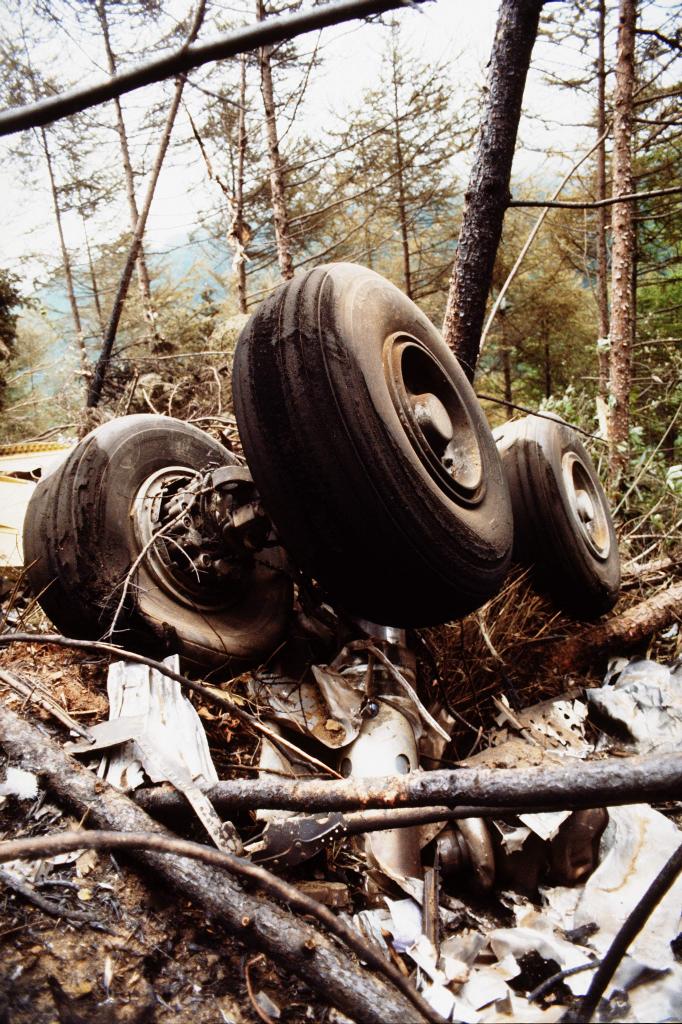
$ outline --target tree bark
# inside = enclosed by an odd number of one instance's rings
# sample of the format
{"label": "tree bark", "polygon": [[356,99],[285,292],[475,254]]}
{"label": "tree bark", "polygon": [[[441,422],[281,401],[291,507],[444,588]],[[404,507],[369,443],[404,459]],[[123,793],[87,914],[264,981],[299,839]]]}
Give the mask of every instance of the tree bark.
{"label": "tree bark", "polygon": [[654,633],[682,620],[682,583],[676,583],[667,589],[641,602],[614,618],[591,627],[579,634],[550,644],[542,648],[541,657],[544,666],[560,673],[578,670],[595,661],[609,651],[628,649],[646,640]]}
{"label": "tree bark", "polygon": [[[118,132],[130,217],[131,229],[134,233],[139,217],[135,191],[135,186],[127,135],[120,99],[116,96],[113,101],[116,114],[117,134]],[[135,260],[143,310],[148,329],[150,345],[153,351],[162,342],[157,329],[152,297],[150,280],[142,240]],[[115,75],[117,71],[116,59],[111,44],[106,8],[106,0],[97,0],[96,10],[102,33],[107,59],[108,69],[111,76]]]}
{"label": "tree bark", "polygon": [[[520,769],[498,768],[464,768],[411,773],[407,775],[330,780],[297,780],[273,776],[220,782],[206,792],[211,801],[229,810],[284,809],[312,812],[368,810],[375,808],[422,808],[449,807],[536,808],[553,804],[567,809],[673,799],[679,794],[682,783],[682,752],[582,762],[579,767],[558,765]],[[52,790],[64,795],[58,784],[66,777],[72,781],[72,791],[84,808],[95,793],[92,817],[87,820],[98,827],[113,827],[131,831],[163,831],[155,822],[152,827],[141,809],[69,758],[60,748],[0,702],[0,744],[8,754],[36,772]],[[172,788],[164,786],[138,792],[137,801],[156,812],[172,811],[180,805],[178,795]],[[126,813],[126,821],[106,817],[108,808]]]}
{"label": "tree bark", "polygon": [[396,180],[398,191],[398,214],[400,227],[405,291],[409,298],[413,298],[412,289],[410,257],[406,207],[404,172],[404,163],[400,123],[397,72],[397,65],[398,57],[395,39],[392,50],[392,78],[394,109],[394,136],[396,167],[397,171]]}
{"label": "tree bark", "polygon": [[[259,48],[259,61],[261,76],[261,90],[266,120],[266,132],[270,165],[270,178],[273,216],[279,265],[282,277],[286,280],[293,278],[293,266],[285,191],[285,179],[283,165],[279,147],[271,64],[272,47],[267,46]],[[256,0],[256,13],[258,22],[265,20],[264,0]]]}
{"label": "tree bark", "polygon": [[40,136],[47,168],[56,223],[64,269],[68,298],[75,330],[79,358],[83,380],[85,386],[90,375],[90,371],[81,320],[75,291],[70,257],[66,245],[63,230],[60,206],[51,154],[49,148],[45,128],[39,128]]}
{"label": "tree bark", "polygon": [[[611,321],[610,328],[608,438],[610,446],[610,475],[614,483],[620,480],[628,464],[631,378],[631,351],[634,316],[632,293],[635,241],[632,203],[616,203],[613,208],[612,221]],[[620,0],[620,6],[614,111],[614,127],[612,187],[614,196],[630,194],[634,190],[631,152],[633,112],[636,0]]]}
{"label": "tree bark", "polygon": [[[597,213],[597,300],[599,319],[598,370],[598,394],[605,407],[608,399],[609,359],[607,344],[609,333],[608,283],[608,270],[606,236],[607,228],[607,213],[605,207],[599,207]],[[606,85],[605,42],[606,0],[599,0],[598,17],[597,99],[597,137],[599,141],[597,151],[597,201],[606,200],[606,145],[605,141],[606,121]]]}
{"label": "tree bark", "polygon": [[455,264],[451,280],[443,328],[444,338],[458,357],[469,379],[473,380],[477,361],[486,303],[505,213],[510,197],[510,178],[525,83],[538,27],[542,0],[501,0],[488,77],[487,107],[474,158],[473,167],[468,184]]}
{"label": "tree bark", "polygon": [[[179,856],[169,856],[154,852],[135,852],[135,860],[162,878],[171,891],[196,902],[246,944],[263,950],[285,968],[302,978],[325,999],[356,1019],[379,1024],[387,1020],[426,1021],[406,997],[377,976],[362,970],[354,959],[318,929],[271,901],[261,892],[252,893],[237,879],[222,871]],[[7,754],[35,772],[47,787],[80,818],[87,819],[88,825],[119,832],[142,832],[172,839],[171,834],[125,796],[73,761],[53,742],[0,703],[0,743]]]}
{"label": "tree bark", "polygon": [[240,62],[239,111],[238,120],[237,159],[237,169],[235,187],[235,230],[240,246],[236,258],[238,303],[240,313],[247,313],[248,309],[246,295],[246,258],[242,248],[244,243],[244,189],[245,163],[247,142],[246,123],[246,55],[241,55]]}

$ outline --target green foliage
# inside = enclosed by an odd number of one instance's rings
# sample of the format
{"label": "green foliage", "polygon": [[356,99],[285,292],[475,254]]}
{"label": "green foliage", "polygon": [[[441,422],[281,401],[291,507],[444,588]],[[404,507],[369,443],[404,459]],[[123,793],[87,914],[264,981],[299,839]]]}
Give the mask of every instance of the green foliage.
{"label": "green foliage", "polygon": [[[549,226],[536,239],[515,277],[492,325],[479,362],[476,382],[481,391],[535,408],[542,402],[565,401],[567,395],[576,396],[576,382],[580,381],[581,405],[591,407],[590,420],[586,429],[593,430],[596,363],[595,330],[596,310],[593,296],[584,279],[574,268]],[[493,293],[490,304],[508,276],[529,231],[528,219],[509,213],[507,219],[493,274]]]}
{"label": "green foliage", "polygon": [[18,311],[24,301],[17,287],[18,281],[17,276],[4,270],[0,269],[0,409],[3,407],[7,385],[7,369],[10,363],[16,343]]}

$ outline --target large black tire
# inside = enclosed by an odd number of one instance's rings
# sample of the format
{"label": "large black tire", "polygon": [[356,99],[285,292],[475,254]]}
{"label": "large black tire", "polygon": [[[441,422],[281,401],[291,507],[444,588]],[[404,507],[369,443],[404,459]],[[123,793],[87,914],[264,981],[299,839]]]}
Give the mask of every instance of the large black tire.
{"label": "large black tire", "polygon": [[[112,420],[87,435],[58,469],[38,484],[27,510],[24,528],[24,549],[29,581],[47,615],[63,633],[77,638],[96,639],[107,633],[121,594],[122,584],[143,547],[130,515],[139,490],[154,473],[172,466],[202,471],[237,462],[232,454],[208,435],[190,425],[163,416],[135,415]],[[202,667],[230,667],[259,658],[274,649],[287,625],[292,596],[292,585],[284,573],[256,561],[244,585],[208,607],[189,597],[181,602],[158,582],[145,557],[132,579],[124,609],[116,624],[115,640],[132,647],[164,653],[180,652],[189,662]],[[270,549],[267,558],[269,565],[283,566],[282,552]]]}
{"label": "large black tire", "polygon": [[486,419],[457,361],[432,324],[406,296],[378,274],[356,265],[340,263],[320,267],[286,283],[262,304],[239,336],[232,379],[236,416],[247,460],[263,502],[291,556],[349,613],[384,625],[419,626],[452,620],[474,610],[498,591],[509,564],[513,535],[510,502],[499,459]]}
{"label": "large black tire", "polygon": [[591,620],[609,611],[617,601],[620,585],[620,564],[617,540],[607,501],[591,458],[571,427],[559,419],[529,416],[497,428],[495,435],[513,502],[515,535],[514,550],[517,561],[533,566],[535,577],[541,588],[549,592],[558,606],[579,618]]}

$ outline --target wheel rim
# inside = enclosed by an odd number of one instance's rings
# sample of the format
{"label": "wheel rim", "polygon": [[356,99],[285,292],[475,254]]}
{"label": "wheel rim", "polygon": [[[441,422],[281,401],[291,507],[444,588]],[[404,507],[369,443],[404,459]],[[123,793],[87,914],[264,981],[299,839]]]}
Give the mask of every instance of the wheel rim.
{"label": "wheel rim", "polygon": [[418,339],[401,332],[386,339],[383,356],[384,372],[391,398],[407,437],[420,462],[442,489],[461,503],[476,504],[482,499],[484,491],[483,462],[476,430],[453,382],[440,362]]}
{"label": "wheel rim", "polygon": [[588,548],[598,559],[605,561],[609,555],[611,542],[608,518],[600,492],[580,457],[575,452],[566,452],[562,459],[562,472],[570,509],[582,539]]}
{"label": "wheel rim", "polygon": [[[186,539],[193,526],[190,516],[182,517],[182,507],[189,507],[196,494],[189,486],[202,475],[189,467],[169,466],[154,473],[140,486],[133,504],[133,517],[135,532],[141,551],[146,550],[144,564],[162,590],[186,606],[207,611],[215,611],[232,606],[236,598],[235,585],[239,580],[221,578],[215,575],[209,562],[201,563],[206,556],[202,554],[193,559],[191,537],[188,545]],[[198,551],[202,546],[197,538],[195,547]],[[154,540],[161,529],[165,532]],[[175,528],[169,524],[176,519]]]}

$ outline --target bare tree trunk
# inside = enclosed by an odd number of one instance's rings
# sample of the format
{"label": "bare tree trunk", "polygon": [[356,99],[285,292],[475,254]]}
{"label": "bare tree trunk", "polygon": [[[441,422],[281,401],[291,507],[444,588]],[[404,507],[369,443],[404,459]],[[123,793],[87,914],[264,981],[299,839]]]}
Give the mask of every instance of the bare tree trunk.
{"label": "bare tree trunk", "polygon": [[395,154],[397,167],[398,209],[403,259],[403,268],[405,291],[408,297],[412,299],[411,270],[407,221],[404,176],[404,164],[400,126],[400,117],[398,97],[397,66],[397,52],[395,41],[392,52],[392,77],[394,104],[395,146]]}
{"label": "bare tree trunk", "polygon": [[[135,193],[134,177],[130,156],[127,134],[120,101],[117,97],[113,99],[116,115],[117,131],[119,138],[130,217],[131,229],[134,233],[138,221],[139,215]],[[136,267],[143,309],[148,328],[149,340],[152,349],[157,348],[163,340],[158,333],[152,300],[150,279],[143,246],[141,242],[136,261]],[[97,0],[96,10],[102,31],[109,72],[113,77],[117,70],[116,59],[111,45],[105,0]]]}
{"label": "bare tree trunk", "polygon": [[[273,214],[279,266],[283,278],[287,280],[293,277],[293,266],[286,203],[284,173],[281,155],[279,149],[271,65],[271,47],[266,46],[259,49],[259,61],[261,76],[261,89],[266,119],[266,130],[270,163],[270,177]],[[256,0],[256,14],[259,21],[265,20],[264,0]]]}
{"label": "bare tree trunk", "polygon": [[[597,299],[599,319],[598,371],[599,377],[598,394],[605,408],[608,396],[609,357],[606,345],[609,334],[608,288],[607,279],[608,271],[606,237],[607,225],[607,209],[601,206],[597,212]],[[597,103],[597,136],[600,140],[597,151],[597,197],[599,201],[606,199],[606,156],[605,133],[606,126],[605,93],[606,76],[605,59],[605,36],[606,4],[605,0],[599,0],[598,20]]]}
{"label": "bare tree trunk", "polygon": [[511,352],[507,336],[505,303],[500,308],[499,312],[501,337],[500,338],[500,346],[503,372],[504,392],[504,396],[505,402],[513,403],[512,376]]}
{"label": "bare tree trunk", "polygon": [[81,210],[81,217],[88,261],[89,271],[92,289],[93,297],[100,333],[103,337],[105,328],[105,323],[99,293],[92,254],[88,236],[85,218]]}
{"label": "bare tree trunk", "polygon": [[64,237],[62,223],[60,206],[51,154],[48,146],[46,130],[40,127],[40,136],[46,162],[57,229],[60,245],[65,274],[68,298],[75,330],[81,370],[85,384],[90,372],[80,314],[75,293],[71,263]]}
{"label": "bare tree trunk", "polygon": [[[453,810],[465,807],[477,814],[485,807],[500,808],[540,807],[573,808],[661,800],[678,796],[682,777],[682,752],[659,755],[623,757],[581,762],[579,772],[569,765],[522,768],[463,767],[372,778],[354,776],[344,780],[291,779],[274,776],[257,779],[233,779],[219,782],[206,792],[209,799],[224,811],[260,808],[295,809],[309,813],[336,810],[367,813],[370,808],[388,808],[405,822],[400,809],[410,807],[449,807]],[[156,787],[136,791],[135,801],[153,813],[182,812],[183,797],[170,786]]]}
{"label": "bare tree trunk", "polygon": [[[167,150],[181,99],[186,77],[180,76],[176,81],[175,91],[160,141],[143,206],[138,219],[113,305],[109,321],[103,338],[102,349],[91,380],[86,403],[88,408],[96,408],[100,401],[105,377],[108,369],[114,342],[140,245],[143,237],[156,186]],[[204,16],[205,0],[199,1],[187,42],[191,43],[196,39]]]}
{"label": "bare tree trunk", "polygon": [[503,342],[502,355],[504,383],[504,393],[505,401],[509,403],[513,402],[512,380],[511,367],[511,356],[509,348],[505,341]]}
{"label": "bare tree trunk", "polygon": [[[612,215],[612,246],[610,356],[608,434],[610,448],[610,471],[613,482],[620,479],[628,463],[632,333],[634,320],[632,294],[635,240],[632,203],[614,203]],[[634,191],[631,153],[634,81],[634,51],[636,12],[636,0],[620,0],[620,8],[614,113],[614,133],[612,190],[614,196],[629,194]]]}
{"label": "bare tree trunk", "polygon": [[544,375],[545,397],[550,399],[552,392],[552,378],[551,355],[551,351],[549,342],[547,339],[544,344]]}
{"label": "bare tree trunk", "polygon": [[[240,75],[237,156],[237,169],[235,187],[235,230],[239,239],[240,246],[244,245],[244,188],[245,162],[247,141],[246,124],[246,56],[242,55],[240,62]],[[245,255],[240,247],[236,261],[237,277],[237,285],[239,309],[241,313],[247,313]]]}
{"label": "bare tree trunk", "polygon": [[501,0],[488,78],[487,109],[475,152],[473,166],[468,185],[456,259],[450,286],[443,328],[444,338],[457,355],[469,379],[474,377],[487,299],[505,211],[510,198],[509,185],[524,88],[532,50],[535,41],[543,0]]}

